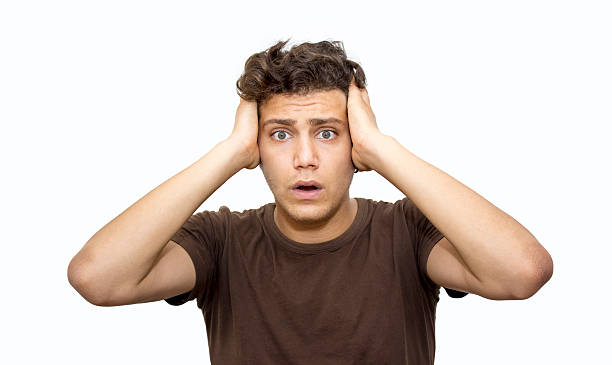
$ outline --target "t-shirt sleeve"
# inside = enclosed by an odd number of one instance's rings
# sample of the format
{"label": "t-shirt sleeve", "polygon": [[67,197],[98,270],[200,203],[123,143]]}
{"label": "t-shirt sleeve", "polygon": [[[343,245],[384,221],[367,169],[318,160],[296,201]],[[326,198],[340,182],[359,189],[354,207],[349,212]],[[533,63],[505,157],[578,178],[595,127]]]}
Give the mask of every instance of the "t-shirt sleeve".
{"label": "t-shirt sleeve", "polygon": [[[412,225],[413,241],[415,244],[415,253],[418,266],[419,275],[425,287],[429,290],[434,291],[441,287],[431,280],[427,274],[427,261],[432,249],[444,236],[418,208],[408,197],[401,200],[408,224]],[[455,298],[459,298],[468,294],[466,293],[444,288],[449,296]]]}
{"label": "t-shirt sleeve", "polygon": [[213,293],[219,261],[225,243],[227,222],[230,213],[228,207],[222,206],[218,212],[210,211],[203,211],[192,215],[174,235],[170,238],[186,250],[194,266],[196,275],[195,287],[190,291],[165,299],[169,305],[179,306],[196,298],[197,308],[206,309]]}

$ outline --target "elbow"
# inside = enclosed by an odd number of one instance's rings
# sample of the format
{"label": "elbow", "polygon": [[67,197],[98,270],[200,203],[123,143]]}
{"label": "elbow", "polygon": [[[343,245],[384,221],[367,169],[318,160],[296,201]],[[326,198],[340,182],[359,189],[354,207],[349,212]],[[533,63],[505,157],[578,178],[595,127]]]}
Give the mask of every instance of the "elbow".
{"label": "elbow", "polygon": [[87,302],[97,306],[108,306],[105,295],[92,284],[96,282],[87,266],[73,259],[68,266],[67,274],[68,282]]}
{"label": "elbow", "polygon": [[519,289],[515,293],[515,297],[520,300],[528,299],[540,290],[551,278],[553,274],[553,262],[552,258],[548,252],[545,249],[544,252],[530,267],[526,274],[524,274],[520,280],[520,285],[518,285]]}

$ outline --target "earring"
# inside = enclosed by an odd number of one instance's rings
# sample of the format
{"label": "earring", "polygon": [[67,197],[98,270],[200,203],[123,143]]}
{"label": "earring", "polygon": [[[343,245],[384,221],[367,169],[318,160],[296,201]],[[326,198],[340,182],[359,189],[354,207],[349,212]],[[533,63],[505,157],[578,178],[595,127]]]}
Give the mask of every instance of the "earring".
{"label": "earring", "polygon": [[356,168],[355,167],[354,173],[357,173],[359,170]]}

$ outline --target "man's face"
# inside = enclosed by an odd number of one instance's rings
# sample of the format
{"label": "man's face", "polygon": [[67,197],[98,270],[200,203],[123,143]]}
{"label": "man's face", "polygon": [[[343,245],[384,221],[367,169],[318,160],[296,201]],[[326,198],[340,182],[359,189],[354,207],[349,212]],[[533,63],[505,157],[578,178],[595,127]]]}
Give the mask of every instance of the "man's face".
{"label": "man's face", "polygon": [[[342,203],[348,203],[349,197],[348,189],[352,181],[354,168],[351,156],[352,144],[349,132],[345,94],[339,89],[324,91],[316,91],[303,96],[276,94],[260,106],[259,129],[258,143],[261,162],[260,167],[273,194],[279,211],[285,218],[305,224],[326,222],[335,214]],[[322,188],[316,197],[308,199],[301,197],[292,189],[299,180],[315,180]],[[272,120],[287,121],[283,125]]]}

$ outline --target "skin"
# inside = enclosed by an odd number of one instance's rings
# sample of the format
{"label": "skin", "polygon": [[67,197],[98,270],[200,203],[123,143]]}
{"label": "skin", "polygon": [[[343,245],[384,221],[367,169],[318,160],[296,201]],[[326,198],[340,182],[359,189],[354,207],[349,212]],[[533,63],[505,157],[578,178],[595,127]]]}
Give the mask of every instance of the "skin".
{"label": "skin", "polygon": [[[530,297],[552,276],[553,265],[551,256],[520,223],[472,190],[441,170],[414,155],[394,138],[382,133],[378,128],[366,89],[359,89],[353,81],[349,87],[348,100],[340,90],[314,93],[304,96],[287,96],[275,95],[268,103],[261,106],[261,123],[257,118],[257,105],[253,102],[241,102],[237,111],[236,123],[231,140],[244,147],[244,166],[251,169],[260,164],[277,203],[274,220],[284,234],[298,242],[311,243],[332,239],[345,231],[353,220],[356,212],[356,206],[348,196],[353,166],[362,171],[374,170],[405,194],[444,236],[432,249],[427,262],[427,275],[440,286],[477,294],[490,299],[522,299]],[[314,202],[300,202],[292,196],[291,187],[299,179],[315,179],[325,187],[321,198]],[[328,118],[332,116],[340,119],[343,127],[334,142],[321,140],[320,131],[332,126],[312,129],[305,123],[308,118]],[[279,126],[275,129],[262,129],[264,121],[273,118],[297,120],[294,127]],[[272,139],[271,132],[282,129],[287,131],[287,139],[279,142]]]}
{"label": "skin", "polygon": [[[281,232],[294,241],[305,243],[318,243],[330,240],[342,234],[352,224],[357,212],[357,201],[349,196],[349,188],[353,178],[355,166],[352,161],[352,143],[348,120],[346,95],[339,89],[312,92],[306,95],[275,95],[260,106],[258,142],[261,170],[275,198],[276,206],[274,213],[274,219]],[[290,189],[299,180],[315,180],[321,184],[323,188],[318,198],[307,200],[298,198]],[[315,126],[307,123],[310,118],[328,119],[337,118],[341,123],[327,123]],[[264,125],[269,119],[291,119],[297,122],[291,126],[274,123]]]}

